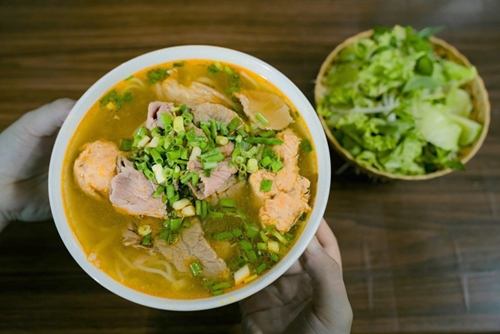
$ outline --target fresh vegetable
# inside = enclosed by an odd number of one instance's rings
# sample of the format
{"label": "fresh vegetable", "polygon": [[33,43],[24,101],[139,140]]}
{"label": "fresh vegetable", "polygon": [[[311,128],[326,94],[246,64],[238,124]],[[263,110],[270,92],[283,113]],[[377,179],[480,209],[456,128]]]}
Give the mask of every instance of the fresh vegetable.
{"label": "fresh vegetable", "polygon": [[372,36],[360,39],[341,50],[326,73],[320,84],[325,88],[317,102],[318,112],[324,119],[341,145],[352,154],[359,164],[395,174],[412,175],[424,174],[447,168],[463,170],[463,166],[457,158],[458,151],[474,142],[482,132],[482,125],[470,118],[473,107],[467,85],[477,74],[475,67],[466,67],[444,58],[434,52],[429,38],[435,30],[428,28],[418,32],[410,27],[396,26],[392,29],[375,28]]}

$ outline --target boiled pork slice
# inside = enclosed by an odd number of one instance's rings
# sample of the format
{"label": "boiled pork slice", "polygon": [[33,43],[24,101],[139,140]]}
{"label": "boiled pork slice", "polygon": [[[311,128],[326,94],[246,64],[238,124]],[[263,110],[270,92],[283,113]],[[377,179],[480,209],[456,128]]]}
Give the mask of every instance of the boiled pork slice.
{"label": "boiled pork slice", "polygon": [[191,158],[188,163],[187,167],[190,172],[197,172],[200,176],[198,185],[196,186],[189,185],[195,196],[201,200],[206,198],[212,195],[225,190],[236,183],[236,179],[233,175],[237,173],[237,168],[231,164],[231,158],[228,157],[217,164],[216,168],[212,169],[209,177],[205,176],[204,173],[201,162],[195,158]]}
{"label": "boiled pork slice", "polygon": [[146,123],[146,127],[150,130],[156,127],[159,127],[165,130],[165,126],[160,116],[162,114],[169,114],[175,118],[175,114],[172,112],[172,108],[174,108],[174,103],[169,103],[158,101],[154,101],[156,102],[151,102],[148,106],[148,113]]}
{"label": "boiled pork slice", "polygon": [[220,104],[210,103],[207,102],[193,106],[192,109],[193,119],[196,125],[201,122],[205,122],[209,121],[213,119],[220,122],[225,125],[227,125],[235,118],[241,119],[235,111],[231,110]]}
{"label": "boiled pork slice", "polygon": [[94,197],[106,196],[109,193],[111,180],[116,174],[116,162],[118,157],[121,153],[118,148],[114,143],[99,140],[94,142],[85,144],[83,150],[75,161],[73,168],[74,176],[76,181],[82,190],[87,194]]}
{"label": "boiled pork slice", "polygon": [[[239,100],[246,115],[260,128],[265,129],[281,130],[287,127],[293,120],[290,114],[290,109],[283,99],[277,95],[272,93],[252,90],[244,90],[234,94]],[[267,124],[263,124],[257,117],[257,113],[267,120]]]}
{"label": "boiled pork slice", "polygon": [[168,78],[161,83],[161,90],[162,88],[161,96],[170,102],[173,102],[178,105],[186,104],[187,107],[190,107],[207,102],[231,105],[230,100],[219,92],[212,88],[204,84],[197,82],[193,82],[187,87],[181,84],[175,78]]}
{"label": "boiled pork slice", "polygon": [[158,187],[145,177],[143,173],[135,169],[130,161],[122,156],[118,158],[117,168],[119,173],[111,180],[111,186],[109,198],[112,203],[118,210],[130,215],[143,216],[148,216],[160,218],[164,218],[166,214],[166,206],[162,202],[161,197],[153,198],[152,195]]}
{"label": "boiled pork slice", "polygon": [[229,272],[226,264],[211,247],[204,237],[204,233],[200,221],[192,218],[190,227],[183,229],[177,242],[171,245],[162,239],[155,238],[152,246],[148,248],[141,245],[141,238],[133,228],[129,227],[123,233],[124,240],[123,241],[125,245],[162,254],[167,260],[174,264],[177,270],[184,273],[189,271],[189,264],[194,262],[199,261],[202,267],[204,277],[213,278],[223,278],[228,276]]}

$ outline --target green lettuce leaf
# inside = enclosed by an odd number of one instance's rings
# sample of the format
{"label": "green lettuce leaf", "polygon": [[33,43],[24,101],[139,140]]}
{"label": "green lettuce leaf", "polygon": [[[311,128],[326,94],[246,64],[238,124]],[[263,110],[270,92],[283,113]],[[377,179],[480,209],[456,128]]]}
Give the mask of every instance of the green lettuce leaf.
{"label": "green lettuce leaf", "polygon": [[476,68],[463,66],[442,58],[434,52],[429,40],[430,35],[441,28],[426,28],[419,32],[409,27],[396,26],[392,28],[375,27],[373,36],[358,40],[342,50],[324,79],[325,91],[317,106],[318,113],[326,122],[341,145],[354,156],[359,163],[393,173],[408,175],[423,174],[446,168],[462,169],[463,165],[457,159],[457,152],[477,139],[483,129],[479,123],[469,118],[473,108],[469,93],[462,87],[477,75]]}

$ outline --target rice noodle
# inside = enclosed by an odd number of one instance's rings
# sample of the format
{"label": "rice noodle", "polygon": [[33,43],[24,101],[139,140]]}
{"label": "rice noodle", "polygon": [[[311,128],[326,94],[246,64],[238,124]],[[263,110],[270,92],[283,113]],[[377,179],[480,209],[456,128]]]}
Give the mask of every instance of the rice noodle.
{"label": "rice noodle", "polygon": [[173,272],[171,264],[166,261],[160,260],[153,262],[151,265],[156,265],[154,264],[163,265],[165,267],[166,271],[169,275],[173,276]]}
{"label": "rice noodle", "polygon": [[257,88],[258,86],[257,82],[246,73],[243,71],[239,73],[241,74],[240,75],[246,79],[248,81],[255,87],[253,88]]}
{"label": "rice noodle", "polygon": [[228,105],[232,105],[233,104],[231,100],[221,93],[213,88],[206,85],[202,83],[196,82],[192,82],[192,84],[191,85],[196,87],[199,89],[203,89],[218,97],[220,99],[227,103]]}
{"label": "rice noodle", "polygon": [[158,98],[163,100],[164,98],[165,100],[165,95],[163,89],[162,90],[162,85],[159,83],[158,82],[155,86],[155,90]]}
{"label": "rice noodle", "polygon": [[177,281],[169,275],[164,271],[159,269],[146,267],[146,266],[137,264],[139,265],[136,265],[137,268],[147,272],[154,273],[155,273],[162,276],[167,280],[172,283],[174,283]]}
{"label": "rice noodle", "polygon": [[134,77],[134,78],[129,79],[128,81],[131,82],[135,82],[138,86],[145,87],[145,86],[144,82],[140,79]]}
{"label": "rice noodle", "polygon": [[124,255],[120,253],[116,253],[119,258],[129,267],[132,269],[134,269],[137,267],[129,261]]}
{"label": "rice noodle", "polygon": [[215,85],[214,81],[211,79],[207,77],[200,77],[196,79],[196,81],[202,83],[206,85],[213,86]]}
{"label": "rice noodle", "polygon": [[[132,269],[136,269],[151,273],[160,275],[164,278],[171,283],[175,283],[177,280],[173,277],[172,273],[172,269],[169,263],[165,261],[158,260],[154,262],[156,263],[164,265],[167,271],[164,271],[160,269],[152,268],[148,267],[143,264],[151,259],[147,256],[140,256],[135,259],[133,263],[128,260],[123,254],[117,253],[118,257],[129,267]],[[122,273],[120,277],[123,277]]]}
{"label": "rice noodle", "polygon": [[92,248],[90,253],[100,254],[102,249],[113,242],[113,236],[111,236],[107,238],[102,240],[98,243]]}
{"label": "rice noodle", "polygon": [[115,266],[115,270],[119,279],[123,282],[125,280],[123,275],[121,271],[117,265]]}

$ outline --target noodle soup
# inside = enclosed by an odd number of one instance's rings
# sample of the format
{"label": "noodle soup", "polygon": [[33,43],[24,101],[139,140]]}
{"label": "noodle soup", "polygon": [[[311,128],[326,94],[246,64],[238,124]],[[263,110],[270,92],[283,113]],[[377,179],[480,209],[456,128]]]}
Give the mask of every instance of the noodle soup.
{"label": "noodle soup", "polygon": [[301,112],[286,95],[264,77],[231,62],[201,59],[181,59],[152,66],[132,73],[113,85],[92,104],[79,123],[69,141],[62,163],[62,204],[69,227],[88,263],[96,270],[122,285],[142,294],[173,300],[205,299],[232,295],[254,284],[275,270],[298,241],[314,212],[318,186],[318,164],[317,145]]}

